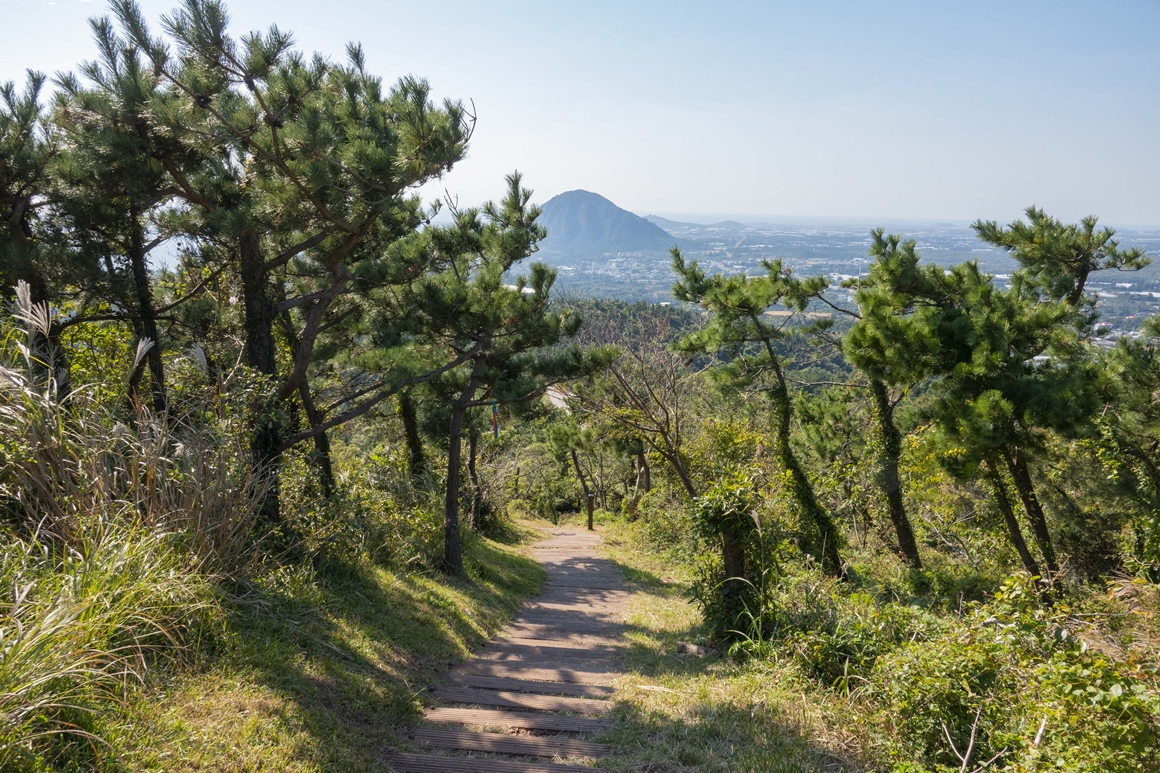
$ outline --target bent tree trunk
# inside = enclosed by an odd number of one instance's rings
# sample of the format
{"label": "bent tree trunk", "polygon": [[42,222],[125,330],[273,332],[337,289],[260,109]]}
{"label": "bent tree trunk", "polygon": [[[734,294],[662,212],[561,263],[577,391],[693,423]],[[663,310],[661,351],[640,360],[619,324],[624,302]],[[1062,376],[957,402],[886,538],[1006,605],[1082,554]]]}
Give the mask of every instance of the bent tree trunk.
{"label": "bent tree trunk", "polygon": [[988,461],[986,477],[991,484],[996,503],[1004,519],[1011,540],[1016,549],[1026,571],[1033,576],[1042,576],[1038,565],[1028,548],[1006,491],[1005,486],[996,468]]}
{"label": "bent tree trunk", "polygon": [[1005,455],[1008,468],[1014,481],[1025,511],[1032,526],[1037,543],[1043,556],[1049,575],[1054,576],[1059,570],[1044,512],[1036,494],[1023,451],[1016,449],[1013,454]]}
{"label": "bent tree trunk", "polygon": [[[333,496],[336,488],[328,433],[324,430],[319,431],[318,427],[324,422],[325,418],[315,403],[310,388],[309,380],[304,379],[298,386],[298,396],[309,425],[314,432],[313,439],[315,448],[312,460],[318,470],[319,482],[325,497],[329,498]],[[284,333],[289,341],[292,356],[296,359],[299,353],[299,341],[289,311],[284,311],[281,316]]]}
{"label": "bent tree trunk", "polygon": [[791,496],[807,522],[811,523],[817,530],[817,544],[802,546],[818,560],[827,574],[840,577],[845,574],[839,551],[839,533],[831,518],[817,500],[810,480],[798,461],[790,443],[792,406],[787,386],[778,361],[771,345],[766,343],[776,379],[770,390],[775,416],[776,456],[780,466],[787,475]]}
{"label": "bent tree trunk", "polygon": [[582,489],[585,501],[590,495],[590,491],[588,483],[584,475],[578,459],[578,455],[574,447],[569,449],[570,457]]}
{"label": "bent tree trunk", "polygon": [[[314,433],[314,440],[315,450],[312,458],[318,469],[319,481],[324,494],[328,499],[335,494],[336,486],[328,433],[324,430]],[[298,390],[301,403],[311,429],[317,429],[323,422],[325,418],[314,403],[308,382],[304,381],[299,386]]]}
{"label": "bent tree trunk", "polygon": [[871,380],[870,386],[873,398],[878,460],[876,479],[879,487],[887,501],[890,517],[897,537],[899,554],[913,569],[922,569],[922,564],[911,524],[907,516],[903,500],[899,470],[901,451],[901,434],[894,421],[893,407],[890,403],[887,387],[882,381]]}

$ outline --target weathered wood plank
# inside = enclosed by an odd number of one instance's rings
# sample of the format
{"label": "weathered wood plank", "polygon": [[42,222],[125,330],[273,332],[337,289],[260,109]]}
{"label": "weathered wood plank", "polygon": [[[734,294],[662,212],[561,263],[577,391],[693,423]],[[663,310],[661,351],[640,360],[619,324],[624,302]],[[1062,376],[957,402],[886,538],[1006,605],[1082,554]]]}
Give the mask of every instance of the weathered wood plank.
{"label": "weathered wood plank", "polygon": [[567,697],[548,695],[538,695],[507,691],[499,691],[468,687],[446,687],[433,689],[432,694],[442,702],[486,706],[529,709],[547,711],[561,711],[594,716],[604,713],[611,707],[610,701],[576,697]]}
{"label": "weathered wood plank", "polygon": [[549,577],[544,587],[547,589],[562,588],[570,588],[586,590],[621,590],[627,588],[623,581],[618,582],[603,580],[598,580],[586,581],[575,579],[553,579]]}
{"label": "weathered wood plank", "polygon": [[573,636],[562,636],[555,638],[548,636],[502,636],[493,641],[498,645],[511,644],[521,644],[562,648],[586,648],[590,646],[606,646],[611,648],[624,647],[624,642],[618,637],[609,637],[577,635]]}
{"label": "weathered wood plank", "polygon": [[582,651],[572,651],[571,655],[552,654],[546,655],[531,653],[507,652],[483,652],[476,659],[481,661],[507,663],[542,668],[565,668],[577,670],[590,670],[605,671],[614,670],[618,659],[615,655],[589,654]]}
{"label": "weathered wood plank", "polygon": [[448,707],[433,707],[424,711],[424,718],[430,722],[482,726],[492,726],[521,728],[562,732],[593,733],[608,729],[612,724],[606,720],[572,716],[486,709],[452,708]]}
{"label": "weathered wood plank", "polygon": [[480,758],[445,757],[441,756],[393,753],[386,757],[392,768],[398,773],[592,773],[593,769],[589,767],[540,762],[517,762]]}
{"label": "weathered wood plank", "polygon": [[512,625],[538,625],[555,626],[580,632],[594,628],[599,628],[614,633],[621,633],[625,627],[618,621],[603,619],[596,615],[572,615],[556,613],[547,610],[541,611],[534,610],[520,616],[513,621]]}
{"label": "weathered wood plank", "polygon": [[499,733],[486,733],[461,730],[436,728],[415,728],[410,735],[418,742],[436,747],[528,756],[565,757],[569,756],[594,758],[608,755],[612,750],[608,745],[557,736],[516,736]]}
{"label": "weathered wood plank", "polygon": [[532,680],[469,674],[451,674],[445,675],[444,680],[447,684],[490,689],[540,694],[566,695],[580,697],[609,697],[615,692],[612,686]]}
{"label": "weathered wood plank", "polygon": [[518,643],[510,641],[497,641],[489,644],[478,656],[487,659],[494,659],[491,655],[503,654],[507,655],[516,654],[524,656],[559,657],[600,657],[615,658],[623,655],[626,651],[624,647],[589,643],[579,644],[565,642],[563,646],[551,644],[532,643],[538,640],[523,640]]}
{"label": "weathered wood plank", "polygon": [[531,667],[517,662],[513,663],[482,661],[477,660],[455,666],[451,673],[484,676],[507,677],[539,681],[568,682],[572,683],[606,685],[612,684],[620,675],[616,673],[587,671],[565,668],[547,668]]}

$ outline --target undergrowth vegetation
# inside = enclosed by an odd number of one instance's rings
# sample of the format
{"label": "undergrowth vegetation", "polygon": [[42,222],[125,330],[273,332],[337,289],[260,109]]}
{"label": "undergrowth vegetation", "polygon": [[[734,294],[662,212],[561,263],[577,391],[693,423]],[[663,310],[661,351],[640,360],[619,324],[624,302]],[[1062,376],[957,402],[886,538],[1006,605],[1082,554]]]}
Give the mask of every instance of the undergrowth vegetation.
{"label": "undergrowth vegetation", "polygon": [[[288,516],[276,530],[257,516],[266,481],[254,473],[245,443],[245,406],[260,383],[242,368],[213,380],[198,350],[170,359],[171,411],[161,414],[125,401],[104,381],[90,381],[75,361],[67,393],[56,376],[61,350],[34,348],[52,329],[51,313],[21,293],[0,352],[0,585],[6,589],[0,608],[0,768],[16,771],[79,769],[221,769],[227,758],[254,769],[296,760],[282,769],[375,769],[384,747],[403,743],[393,728],[417,715],[420,687],[483,642],[542,581],[542,572],[518,547],[531,532],[504,522],[485,535],[466,536],[466,578],[451,582],[440,573],[442,502],[435,481],[400,473],[394,444],[386,442],[366,456],[341,441],[335,455],[338,490],[324,497],[314,469],[302,455],[290,456],[279,479]],[[252,715],[251,722],[235,723],[236,709]]]}
{"label": "undergrowth vegetation", "polygon": [[[786,743],[800,730],[849,769],[932,770],[1072,770],[1151,771],[1160,761],[1160,596],[1150,582],[1125,576],[1102,588],[1063,591],[1050,607],[1042,604],[1040,584],[1024,574],[949,565],[918,577],[884,569],[871,552],[852,555],[853,580],[834,580],[783,543],[770,545],[778,567],[748,593],[731,636],[721,636],[711,605],[722,603],[703,586],[705,558],[687,559],[700,551],[686,529],[661,535],[668,518],[647,524],[607,514],[612,555],[649,595],[668,587],[674,603],[698,602],[706,615],[687,618],[675,637],[656,625],[655,605],[649,603],[634,620],[647,635],[640,671],[674,693],[669,710],[685,712],[700,680],[714,674],[709,683],[737,685],[709,704],[768,701],[775,713],[795,713],[794,703],[806,699],[812,717],[805,728],[771,730]],[[665,657],[679,637],[713,639],[725,647],[723,663]],[[825,769],[824,759],[808,756],[793,769]],[[758,766],[741,765],[720,769],[761,770]],[[632,700],[654,700],[654,696],[631,695]]]}

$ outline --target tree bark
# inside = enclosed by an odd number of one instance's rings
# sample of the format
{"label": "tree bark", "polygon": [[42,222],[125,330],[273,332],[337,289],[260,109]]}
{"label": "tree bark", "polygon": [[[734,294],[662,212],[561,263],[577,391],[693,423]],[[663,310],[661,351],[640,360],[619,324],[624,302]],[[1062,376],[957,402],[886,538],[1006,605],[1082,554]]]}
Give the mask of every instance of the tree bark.
{"label": "tree bark", "polygon": [[907,516],[903,499],[899,469],[901,452],[901,434],[896,425],[886,385],[879,380],[871,380],[870,386],[874,401],[875,426],[878,436],[878,467],[877,482],[887,501],[890,516],[897,538],[900,556],[914,569],[922,569],[922,564],[911,524]]}
{"label": "tree bark", "polygon": [[[314,460],[318,469],[319,479],[324,495],[329,498],[335,494],[336,488],[329,438],[326,431],[320,431],[313,436],[315,448]],[[300,400],[308,422],[311,428],[317,428],[325,419],[314,403],[308,382],[303,382],[298,389]]]}
{"label": "tree bark", "polygon": [[411,477],[420,476],[426,472],[426,461],[421,437],[419,433],[416,407],[408,391],[401,391],[398,396],[398,412],[402,421],[408,461],[408,471]]}
{"label": "tree bark", "polygon": [[766,347],[775,376],[775,382],[769,390],[775,413],[776,454],[781,467],[788,475],[791,495],[807,519],[816,526],[821,544],[808,551],[816,553],[825,572],[833,576],[842,577],[845,572],[838,548],[839,538],[838,530],[829,515],[817,501],[811,482],[797,459],[790,443],[792,411],[792,405],[787,386],[772,344],[766,341]]}
{"label": "tree bark", "polygon": [[1006,454],[1005,458],[1026,513],[1032,526],[1035,537],[1044,559],[1049,575],[1054,576],[1059,570],[1044,512],[1036,494],[1025,457],[1021,450],[1017,449],[1011,454]]}
{"label": "tree bark", "polygon": [[[239,273],[243,291],[244,349],[247,364],[257,372],[273,380],[277,375],[276,347],[273,331],[276,309],[269,292],[268,274],[261,248],[260,234],[254,229],[245,229],[239,237]],[[260,517],[269,524],[280,522],[279,492],[282,428],[277,415],[278,400],[256,400],[251,407],[251,452],[256,473],[269,482],[266,493],[258,509]]]}
{"label": "tree bark", "polygon": [[475,426],[469,426],[468,433],[469,446],[468,465],[469,479],[472,491],[471,528],[478,533],[483,527],[483,504],[482,487],[477,472],[476,462],[478,450],[479,432]]}
{"label": "tree bark", "polygon": [[726,581],[738,578],[746,578],[747,570],[744,541],[739,530],[735,524],[721,526],[723,567]]}
{"label": "tree bark", "polygon": [[[333,496],[336,489],[329,438],[325,429],[312,434],[315,449],[312,460],[317,468],[321,487],[325,496],[329,498]],[[314,402],[308,380],[303,380],[298,386],[298,396],[309,425],[312,430],[316,429],[324,422],[325,418]],[[297,358],[299,351],[299,343],[289,310],[281,313],[282,327],[289,342],[292,356]]]}
{"label": "tree bark", "polygon": [[569,451],[572,462],[583,492],[586,501],[590,493],[589,487],[579,462],[577,451],[572,447]]}
{"label": "tree bark", "polygon": [[1038,565],[1028,548],[1006,492],[1005,486],[995,467],[988,461],[987,466],[987,477],[991,484],[996,502],[1004,519],[1010,538],[1018,553],[1026,571],[1033,576],[1042,576]]}
{"label": "tree bark", "polygon": [[483,373],[485,362],[483,356],[475,358],[471,374],[463,391],[453,404],[450,419],[447,477],[445,497],[444,539],[445,543],[444,565],[450,574],[460,575],[464,574],[459,521],[459,495],[461,452],[463,424],[468,404],[474,399],[479,380]]}
{"label": "tree bark", "polygon": [[641,492],[648,493],[651,489],[651,471],[649,467],[643,443],[642,442],[636,456],[637,463],[636,496]]}
{"label": "tree bark", "polygon": [[[130,242],[128,254],[137,303],[140,329],[143,336],[149,338],[153,344],[145,355],[150,377],[153,411],[158,414],[164,413],[167,404],[161,345],[155,310],[153,303],[143,229],[140,224],[140,216],[134,204],[130,209]],[[135,394],[131,393],[130,398],[135,400]]]}

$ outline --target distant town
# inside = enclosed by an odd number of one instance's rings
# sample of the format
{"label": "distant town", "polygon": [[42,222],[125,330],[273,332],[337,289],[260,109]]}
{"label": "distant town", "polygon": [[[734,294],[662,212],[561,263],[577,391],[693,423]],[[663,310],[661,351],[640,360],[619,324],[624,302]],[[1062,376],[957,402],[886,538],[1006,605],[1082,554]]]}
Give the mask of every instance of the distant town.
{"label": "distant town", "polygon": [[[670,302],[673,281],[668,248],[675,245],[710,272],[753,274],[762,271],[762,260],[781,258],[796,274],[828,276],[833,281],[828,299],[841,306],[853,306],[850,291],[840,286],[847,279],[860,276],[867,270],[870,224],[757,223],[721,222],[707,225],[672,220],[653,215],[638,217],[593,194],[577,191],[600,200],[598,208],[588,199],[578,206],[564,194],[545,205],[545,221],[550,233],[538,258],[559,269],[558,288],[571,297],[601,297],[657,303]],[[1160,262],[1139,272],[1097,274],[1088,285],[1098,297],[1102,336],[1100,342],[1110,344],[1117,337],[1133,334],[1144,319],[1160,312]],[[883,221],[880,225],[889,232],[915,239],[924,259],[946,267],[972,259],[1001,282],[1008,278],[1014,264],[1004,253],[979,242],[967,224]],[[1160,260],[1160,230],[1116,229],[1121,245],[1139,247]],[[558,229],[567,242],[555,237]]]}

